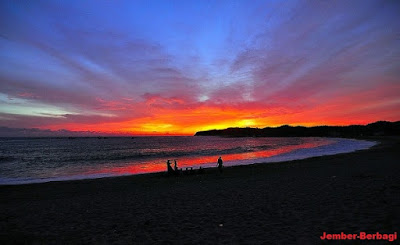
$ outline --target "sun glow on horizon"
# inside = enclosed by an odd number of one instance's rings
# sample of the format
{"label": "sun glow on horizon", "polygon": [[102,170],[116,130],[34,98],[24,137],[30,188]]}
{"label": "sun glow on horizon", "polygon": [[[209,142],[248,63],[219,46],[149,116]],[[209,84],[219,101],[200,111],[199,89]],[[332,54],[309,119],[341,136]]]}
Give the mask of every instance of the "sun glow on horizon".
{"label": "sun glow on horizon", "polygon": [[[0,1],[1,26],[0,47],[0,128],[15,128],[24,133],[24,129],[65,130],[84,134],[149,135],[192,135],[199,131],[237,127],[275,127],[283,125],[300,126],[368,124],[379,120],[400,121],[400,80],[399,17],[400,5],[393,1],[356,1],[327,3],[323,1],[286,2],[278,5],[273,1],[250,2],[245,0],[216,2],[194,1],[188,4],[181,0],[171,4],[166,1],[152,1],[144,5],[137,1],[112,2],[99,0],[96,4],[58,1],[50,3],[42,2]],[[63,9],[63,15],[56,14],[59,9]],[[91,11],[87,14],[88,4]]]}

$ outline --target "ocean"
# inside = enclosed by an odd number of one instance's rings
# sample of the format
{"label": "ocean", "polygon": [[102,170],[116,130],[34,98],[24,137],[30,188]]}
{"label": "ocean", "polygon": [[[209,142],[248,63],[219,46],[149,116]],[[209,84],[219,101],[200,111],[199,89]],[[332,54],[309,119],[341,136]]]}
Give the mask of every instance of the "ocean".
{"label": "ocean", "polygon": [[219,155],[224,161],[224,166],[229,166],[249,164],[260,162],[275,162],[307,158],[316,156],[338,154],[368,148],[377,143],[368,141],[336,138],[305,137],[269,138],[236,138],[180,136],[167,136],[163,137],[123,137],[59,138],[0,138],[0,185],[36,183],[80,179],[98,178],[149,173],[166,171],[166,163],[168,159],[177,161],[179,168],[192,167],[196,169],[200,167],[215,167]]}

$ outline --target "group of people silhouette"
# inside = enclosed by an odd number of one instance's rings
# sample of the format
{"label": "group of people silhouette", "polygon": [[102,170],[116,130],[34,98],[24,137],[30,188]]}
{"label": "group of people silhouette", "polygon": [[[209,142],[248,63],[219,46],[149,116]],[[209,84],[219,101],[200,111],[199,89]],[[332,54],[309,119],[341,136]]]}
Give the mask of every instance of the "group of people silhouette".
{"label": "group of people silhouette", "polygon": [[[174,167],[171,166],[171,160],[168,159],[166,163],[167,165],[167,171],[169,175],[177,175],[182,172],[182,169],[179,169],[177,165],[177,161],[175,159],[174,162]],[[223,172],[223,161],[221,156],[220,156],[217,161],[217,166],[220,174],[221,173]],[[199,171],[201,172],[204,170],[200,167]],[[193,169],[191,168],[190,168],[191,170]]]}
{"label": "group of people silhouette", "polygon": [[171,167],[171,160],[167,160],[167,168],[168,174],[173,174],[179,171],[177,166],[177,162],[178,161],[174,160],[174,168]]}

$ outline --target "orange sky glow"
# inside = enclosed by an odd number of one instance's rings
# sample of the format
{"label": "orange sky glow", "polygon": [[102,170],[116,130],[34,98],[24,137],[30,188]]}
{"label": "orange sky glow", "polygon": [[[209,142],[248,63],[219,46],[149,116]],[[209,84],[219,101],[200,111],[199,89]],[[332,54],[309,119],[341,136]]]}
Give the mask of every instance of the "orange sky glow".
{"label": "orange sky glow", "polygon": [[[1,23],[0,50],[0,135],[24,135],[29,130],[36,135],[66,134],[81,135],[194,135],[197,131],[235,127],[274,127],[284,125],[301,126],[366,124],[381,120],[400,121],[400,38],[399,4],[395,1],[357,1],[350,1],[228,1],[224,2],[190,1],[178,1],[173,4],[163,0],[149,5],[134,1],[117,3],[101,0],[89,8],[83,3],[45,2],[29,3],[20,1],[0,3]],[[59,9],[63,9],[63,16],[58,14]]]}

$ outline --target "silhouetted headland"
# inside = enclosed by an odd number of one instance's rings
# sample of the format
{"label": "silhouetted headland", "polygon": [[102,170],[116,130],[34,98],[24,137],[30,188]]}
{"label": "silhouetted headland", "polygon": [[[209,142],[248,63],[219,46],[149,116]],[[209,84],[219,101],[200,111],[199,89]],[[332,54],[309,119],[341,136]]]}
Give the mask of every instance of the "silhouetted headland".
{"label": "silhouetted headland", "polygon": [[229,128],[221,130],[216,130],[200,131],[195,134],[195,136],[213,136],[236,137],[352,137],[375,136],[389,136],[400,135],[400,121],[395,122],[379,121],[366,125],[335,126],[316,126],[312,127],[296,126],[290,126],[286,125],[278,127],[254,128],[247,127],[245,128]]}

